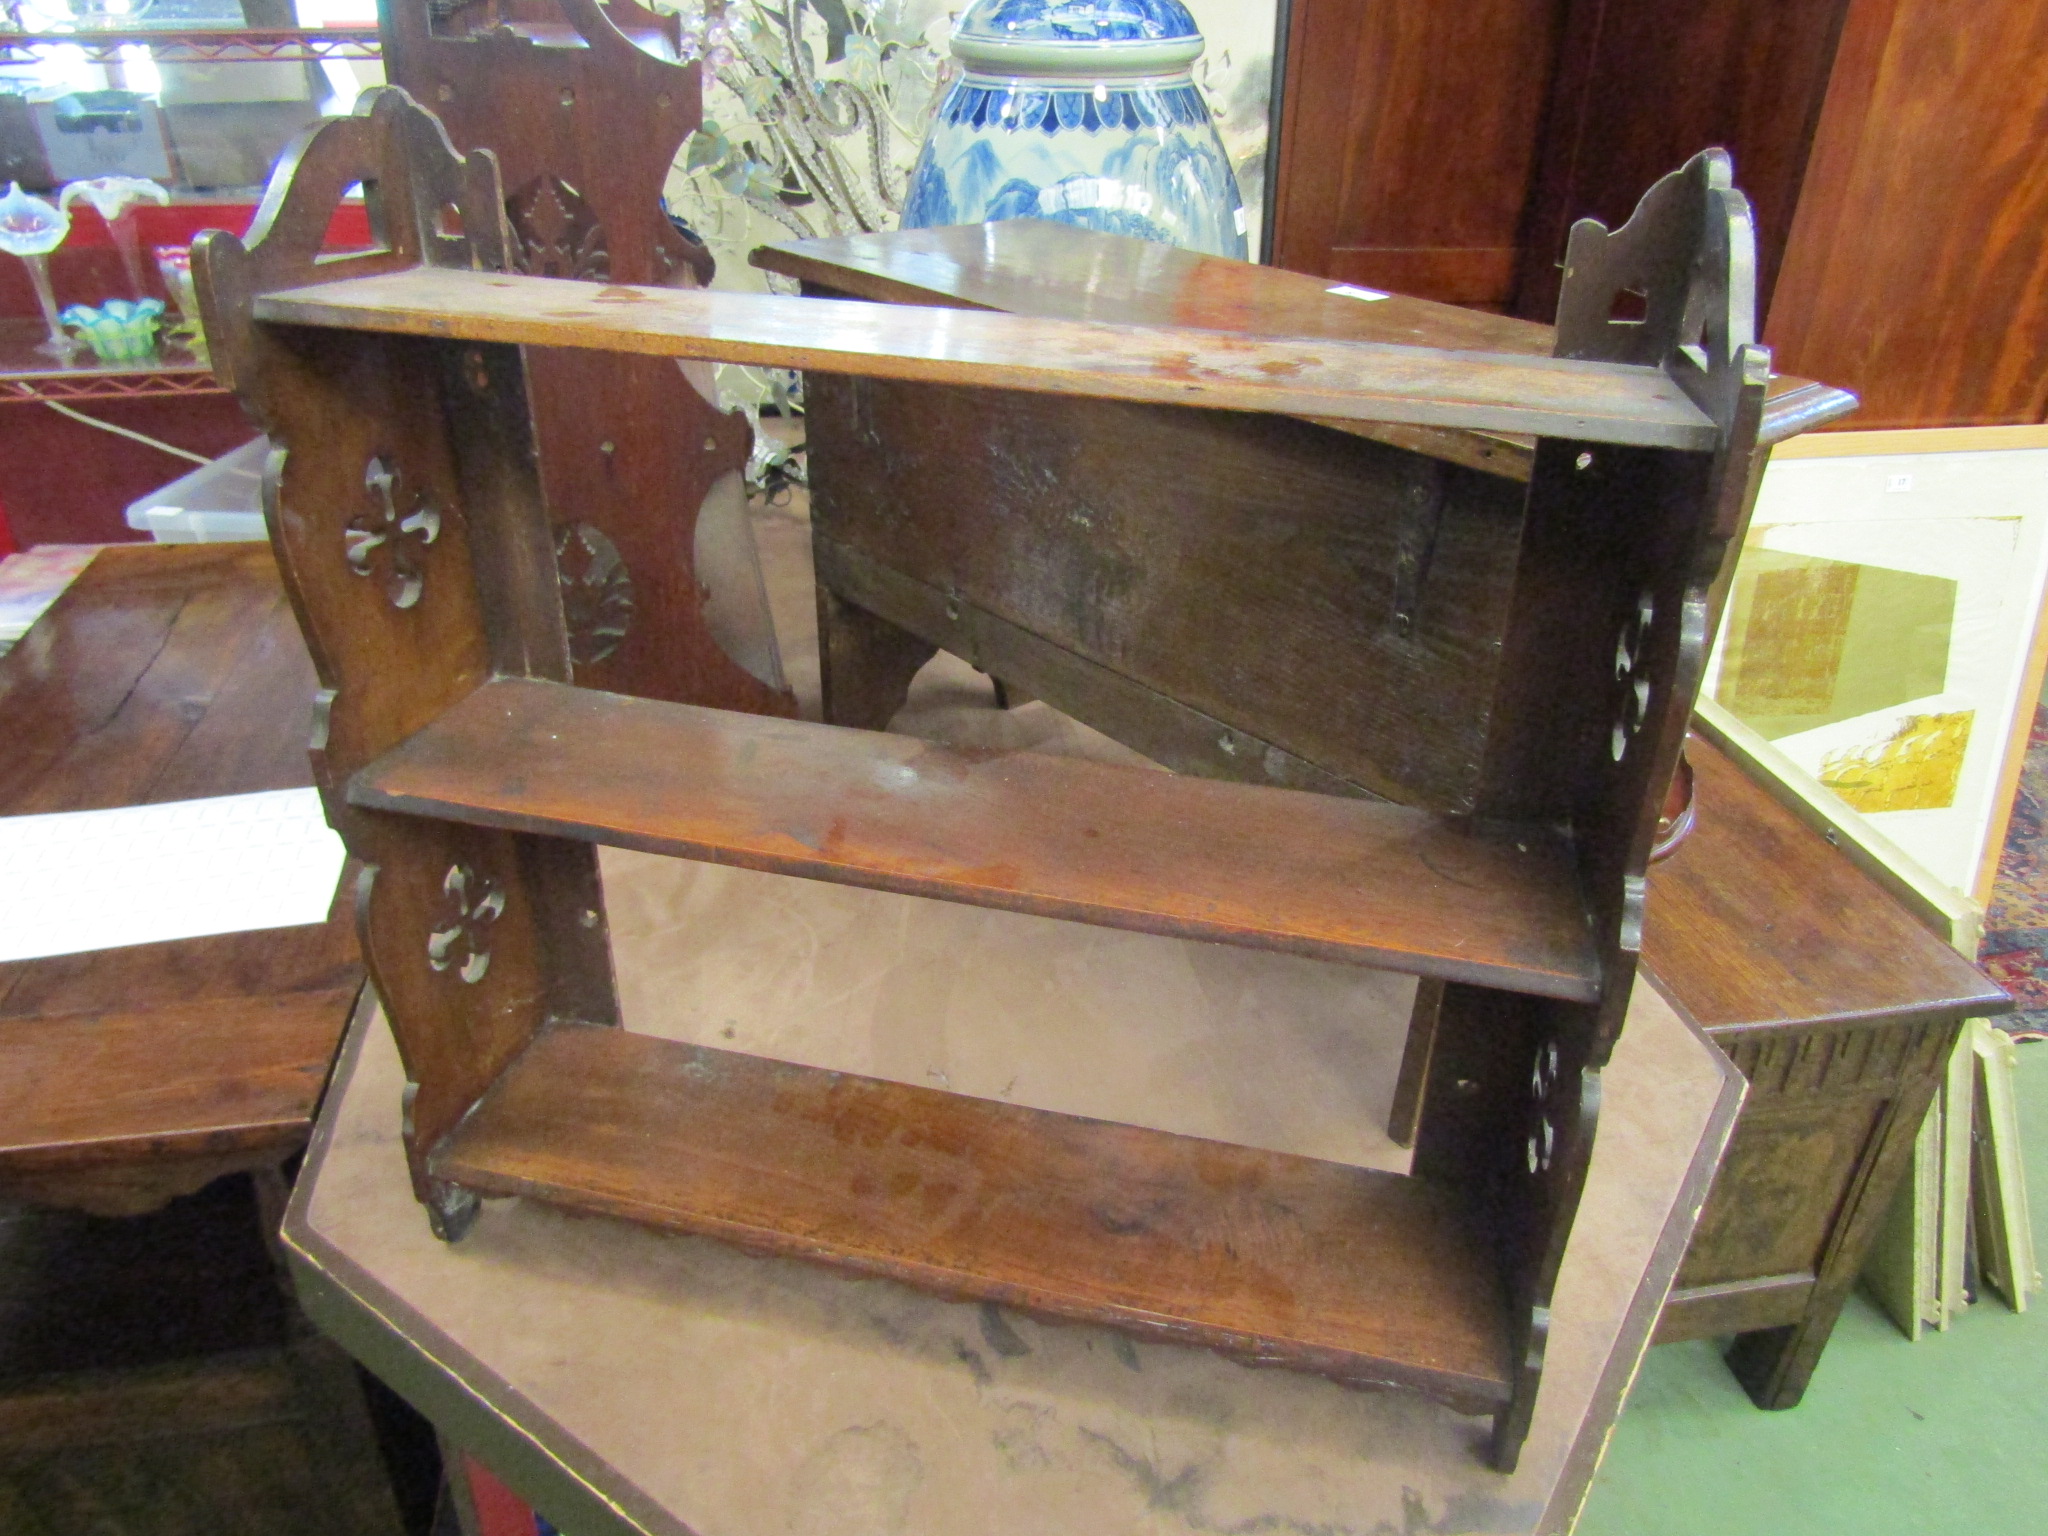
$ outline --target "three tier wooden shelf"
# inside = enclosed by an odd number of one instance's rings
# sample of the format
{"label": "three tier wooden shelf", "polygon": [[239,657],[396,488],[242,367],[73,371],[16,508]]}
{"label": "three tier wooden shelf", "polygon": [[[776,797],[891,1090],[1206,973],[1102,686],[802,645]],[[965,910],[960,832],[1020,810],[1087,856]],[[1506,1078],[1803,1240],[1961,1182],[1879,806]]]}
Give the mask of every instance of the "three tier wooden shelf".
{"label": "three tier wooden shelf", "polygon": [[[459,1238],[484,1196],[521,1195],[1071,1319],[1094,1321],[1361,1385],[1401,1385],[1495,1418],[1495,1460],[1512,1466],[1536,1400],[1550,1300],[1593,1144],[1601,1078],[1634,981],[1646,859],[1714,626],[1714,585],[1750,500],[1769,361],[1753,341],[1751,229],[1724,156],[1710,152],[1656,186],[1624,229],[1575,235],[1555,358],[544,279],[508,271],[502,193],[489,155],[457,156],[433,116],[391,89],[303,140],[271,185],[249,245],[211,234],[194,261],[217,360],[277,445],[265,493],[272,536],[324,685],[314,757],[331,818],[364,863],[363,947],[408,1068],[406,1136],[415,1188],[438,1232]],[[1429,718],[1461,744],[1480,788],[1463,811],[1403,802],[1397,751],[1376,800],[1016,754],[957,752],[896,735],[579,689],[524,392],[523,346],[767,364],[907,389],[1143,403],[1228,434],[1265,418],[1535,435],[1508,599],[1485,635],[1439,622],[1469,578],[1454,529],[1399,562],[1382,486],[1360,481],[1352,623],[1386,633],[1388,739]],[[1399,1176],[628,1035],[619,1020],[593,843],[1414,973],[1444,989],[1434,1067],[1411,1176]],[[333,202],[362,182],[381,248],[338,258],[318,250]]]}

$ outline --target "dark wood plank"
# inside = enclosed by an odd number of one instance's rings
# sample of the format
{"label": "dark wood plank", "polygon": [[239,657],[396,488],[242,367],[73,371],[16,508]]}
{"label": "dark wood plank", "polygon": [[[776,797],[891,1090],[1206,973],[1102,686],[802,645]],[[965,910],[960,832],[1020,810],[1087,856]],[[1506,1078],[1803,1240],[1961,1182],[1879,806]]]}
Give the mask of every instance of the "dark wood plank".
{"label": "dark wood plank", "polygon": [[[1177,771],[1299,788],[1348,787],[1427,809],[1462,813],[1475,809],[1523,522],[1523,495],[1513,482],[1285,418],[818,375],[810,381],[807,424],[818,579],[842,597],[975,662]],[[1012,665],[1028,647],[1048,663]]]}
{"label": "dark wood plank", "polygon": [[8,1172],[70,1164],[285,1146],[305,1138],[332,1058],[339,1020],[345,1020],[356,996],[354,986],[133,1012],[0,1020],[0,1169]]}
{"label": "dark wood plank", "polygon": [[596,284],[445,269],[418,268],[267,293],[253,302],[258,321],[470,340],[572,347],[1197,406],[1538,434],[1708,452],[1718,441],[1712,424],[1662,370],[1641,366],[1341,342],[1246,338],[1199,330],[1040,320],[1002,314]]}
{"label": "dark wood plank", "polygon": [[[755,266],[798,279],[812,289],[883,303],[993,309],[1028,316],[1211,329],[1259,337],[1321,337],[1387,344],[1547,356],[1554,346],[1552,326],[1397,293],[1372,301],[1337,293],[1331,280],[1037,220],[1009,220],[986,225],[944,227],[801,241],[757,248],[750,259]],[[1525,482],[1533,465],[1533,438],[1404,425],[1327,420],[1330,426]],[[1848,413],[1857,403],[1847,392],[1782,375],[1773,380],[1758,441],[1771,444]]]}
{"label": "dark wood plank", "polygon": [[435,1174],[489,1194],[516,1194],[910,1282],[930,1291],[1128,1329],[1361,1384],[1401,1383],[1438,1394],[1473,1412],[1497,1405],[1506,1395],[1505,1313],[1488,1244],[1452,1190],[1398,1175],[1058,1114],[615,1031],[558,1028],[538,1040],[433,1157]]}
{"label": "dark wood plank", "polygon": [[123,1444],[148,1439],[230,1433],[257,1425],[287,1422],[302,1414],[287,1359],[273,1350],[251,1350],[215,1355],[150,1371],[77,1373],[24,1384],[0,1397],[0,1444],[7,1464],[91,1445]]}
{"label": "dark wood plank", "polygon": [[1643,947],[1644,962],[1675,1007],[1709,1032],[1745,1025],[1805,1025],[1995,1014],[2010,1010],[2011,1000],[1976,968],[1916,922],[1814,830],[1803,824],[1711,744],[1694,734],[1686,748],[1695,770],[1696,830],[1653,870],[1649,883]]}
{"label": "dark wood plank", "polygon": [[1659,1317],[1654,1343],[1667,1343],[1696,1338],[1720,1336],[1795,1323],[1808,1310],[1815,1282],[1811,1273],[1764,1275],[1719,1284],[1674,1287]]}
{"label": "dark wood plank", "polygon": [[1409,807],[1190,778],[1034,754],[960,752],[904,737],[643,701],[535,681],[503,680],[486,686],[351,780],[350,801],[363,807],[558,836],[1149,932],[1219,940],[1589,1001],[1598,980],[1568,849],[1555,834],[1529,827],[1483,835]]}

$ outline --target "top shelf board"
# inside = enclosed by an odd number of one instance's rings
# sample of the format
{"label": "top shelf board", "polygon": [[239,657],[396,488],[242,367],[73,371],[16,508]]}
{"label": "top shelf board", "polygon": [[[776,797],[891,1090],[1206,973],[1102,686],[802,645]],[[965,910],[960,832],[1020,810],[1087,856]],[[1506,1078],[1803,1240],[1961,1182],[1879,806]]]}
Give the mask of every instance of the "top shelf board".
{"label": "top shelf board", "polygon": [[258,321],[472,341],[580,348],[1059,394],[1362,421],[1463,428],[1705,452],[1717,446],[1717,429],[1671,378],[1656,368],[1328,339],[1236,337],[1214,331],[1033,318],[995,312],[614,285],[423,267],[269,293],[253,304]]}
{"label": "top shelf board", "polygon": [[[1399,294],[1381,293],[1330,279],[1036,219],[1014,219],[974,225],[930,227],[805,240],[756,248],[749,264],[840,294],[876,302],[974,308],[1047,318],[1167,325],[1293,340],[1319,338],[1547,357],[1554,352],[1555,330],[1550,325]],[[1380,432],[1370,424],[1330,423],[1525,482],[1533,469],[1534,443],[1526,435],[1472,434],[1460,443],[1455,434]],[[1759,429],[1759,446],[1768,446],[1851,413],[1858,404],[1853,394],[1808,380],[1774,374]]]}

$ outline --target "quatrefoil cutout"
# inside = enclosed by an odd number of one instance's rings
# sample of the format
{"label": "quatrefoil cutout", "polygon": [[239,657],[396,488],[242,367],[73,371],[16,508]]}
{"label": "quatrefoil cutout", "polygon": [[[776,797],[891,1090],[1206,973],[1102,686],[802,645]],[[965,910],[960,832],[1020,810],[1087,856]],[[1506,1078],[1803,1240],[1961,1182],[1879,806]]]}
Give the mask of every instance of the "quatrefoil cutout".
{"label": "quatrefoil cutout", "polygon": [[1648,716],[1651,690],[1648,678],[1639,675],[1644,659],[1643,654],[1655,613],[1654,599],[1646,591],[1639,599],[1634,612],[1624,624],[1617,641],[1614,669],[1620,696],[1618,713],[1612,728],[1610,744],[1612,758],[1618,763]]}
{"label": "quatrefoil cutout", "polygon": [[344,553],[350,569],[357,576],[379,580],[391,605],[403,611],[417,605],[424,591],[424,552],[438,540],[443,518],[439,510],[406,486],[381,454],[368,460],[363,481],[370,507],[351,521],[344,533]]}
{"label": "quatrefoil cutout", "polygon": [[1554,1158],[1557,1134],[1551,1108],[1547,1102],[1557,1090],[1562,1076],[1561,1054],[1555,1041],[1547,1041],[1539,1053],[1531,1073],[1530,1090],[1532,1101],[1538,1107],[1539,1117],[1528,1138],[1527,1158],[1529,1173],[1539,1175],[1548,1170]]}
{"label": "quatrefoil cutout", "polygon": [[490,966],[489,928],[505,910],[505,896],[495,882],[467,866],[459,863],[450,867],[443,882],[443,916],[429,935],[426,951],[430,968],[438,972],[453,969],[462,982],[473,985],[483,980]]}

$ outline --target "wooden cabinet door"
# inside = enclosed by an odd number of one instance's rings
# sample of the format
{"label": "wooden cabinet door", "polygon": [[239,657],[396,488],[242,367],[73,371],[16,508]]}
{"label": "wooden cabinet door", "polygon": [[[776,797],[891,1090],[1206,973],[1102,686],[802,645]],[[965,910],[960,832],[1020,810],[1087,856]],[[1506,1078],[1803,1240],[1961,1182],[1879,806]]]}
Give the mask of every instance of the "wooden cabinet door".
{"label": "wooden cabinet door", "polygon": [[1272,256],[1275,265],[1410,295],[1501,310],[1513,299],[1521,224],[1552,68],[1560,6],[1557,0],[1295,0],[1290,27]]}

